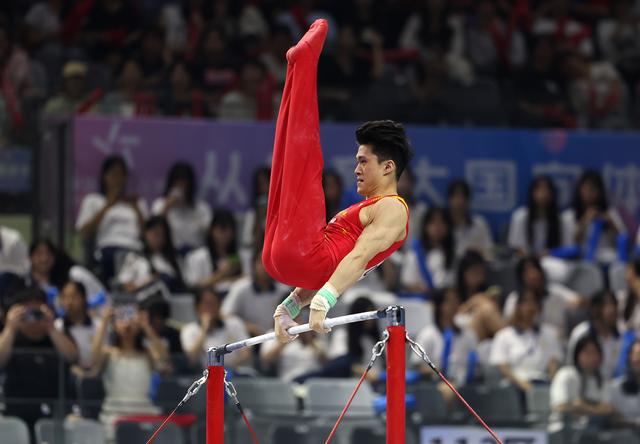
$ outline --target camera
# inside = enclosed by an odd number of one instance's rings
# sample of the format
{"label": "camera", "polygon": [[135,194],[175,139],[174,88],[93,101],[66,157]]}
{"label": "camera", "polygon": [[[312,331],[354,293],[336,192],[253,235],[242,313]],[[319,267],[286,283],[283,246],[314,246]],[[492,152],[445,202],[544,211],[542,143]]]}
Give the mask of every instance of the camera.
{"label": "camera", "polygon": [[36,322],[40,321],[44,319],[44,314],[40,309],[36,308],[31,308],[26,311],[24,318],[23,318],[25,322]]}

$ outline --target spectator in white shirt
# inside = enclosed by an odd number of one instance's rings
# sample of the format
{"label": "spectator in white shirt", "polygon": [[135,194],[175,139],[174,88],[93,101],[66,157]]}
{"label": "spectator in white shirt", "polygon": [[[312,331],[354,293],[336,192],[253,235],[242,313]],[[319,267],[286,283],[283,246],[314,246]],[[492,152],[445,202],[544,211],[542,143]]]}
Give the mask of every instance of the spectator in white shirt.
{"label": "spectator in white shirt", "polygon": [[[181,329],[181,340],[182,348],[193,365],[207,365],[207,350],[212,347],[242,340],[249,337],[242,321],[234,316],[223,317],[220,312],[220,297],[213,288],[208,287],[196,292],[196,309],[198,317],[198,321],[187,324]],[[225,359],[225,366],[233,368],[240,366],[248,361],[252,355],[250,349],[245,348],[228,355]]]}
{"label": "spectator in white shirt", "polygon": [[192,166],[185,162],[176,162],[169,171],[163,196],[156,199],[152,205],[152,213],[166,218],[171,230],[172,239],[175,247],[182,256],[191,250],[204,245],[207,229],[211,221],[211,208],[206,202],[196,197],[197,191],[197,180]]}
{"label": "spectator in white shirt", "polygon": [[[454,288],[436,292],[433,296],[435,324],[426,326],[418,335],[416,340],[448,379],[454,384],[459,387],[470,381],[475,371],[474,359],[469,356],[475,352],[476,344],[475,334],[467,328],[460,328],[454,324],[454,317],[461,303],[460,297]],[[430,378],[438,379],[433,370],[418,357],[413,355],[410,362],[423,374]],[[453,392],[442,382],[438,382],[438,387],[445,399],[449,402],[453,401]]]}
{"label": "spectator in white shirt", "polygon": [[513,212],[509,226],[508,239],[508,245],[522,255],[531,255],[542,256],[548,254],[550,250],[560,246],[560,222],[557,201],[557,192],[554,184],[548,176],[535,176],[530,184],[527,195],[527,204],[518,208]]}
{"label": "spectator in white shirt", "polygon": [[448,212],[452,223],[456,255],[460,257],[464,255],[468,250],[475,250],[481,253],[485,258],[489,259],[492,257],[494,244],[489,227],[484,217],[476,214],[472,214],[470,210],[471,190],[467,182],[459,179],[449,183],[447,193]]}
{"label": "spectator in white shirt", "polygon": [[140,236],[144,221],[148,211],[144,200],[127,193],[128,170],[124,159],[118,155],[110,155],[103,162],[100,174],[100,187],[98,193],[90,193],[83,198],[76,223],[76,230],[80,232],[86,241],[90,242],[95,239],[103,280],[107,282],[117,273],[115,260],[118,254],[130,251],[140,251],[142,247]]}
{"label": "spectator in white shirt", "polygon": [[419,237],[415,239],[409,249],[405,252],[400,275],[400,282],[405,291],[412,293],[428,293],[454,284],[453,264],[455,254],[454,250],[452,229],[447,211],[434,207],[429,209],[418,225],[421,229],[419,233]]}
{"label": "spectator in white shirt", "polygon": [[597,338],[603,351],[603,359],[601,371],[603,377],[608,379],[613,376],[617,365],[622,345],[622,336],[619,329],[618,318],[617,300],[610,290],[605,290],[595,295],[591,300],[589,319],[579,324],[572,330],[568,344],[568,358],[573,359],[575,346],[580,338],[590,335]]}
{"label": "spectator in white shirt", "polygon": [[541,321],[555,327],[562,338],[566,338],[569,334],[567,330],[570,317],[577,315],[579,309],[587,304],[587,299],[572,290],[559,284],[553,283],[548,284],[544,270],[536,257],[523,257],[518,263],[516,272],[519,290],[515,290],[508,295],[503,306],[503,314],[505,318],[510,318],[514,313],[519,293],[526,290],[531,290],[541,297],[542,305]]}
{"label": "spectator in white shirt", "polygon": [[636,340],[631,346],[627,360],[627,371],[625,375],[612,381],[608,388],[608,399],[614,410],[614,422],[619,426],[636,428],[640,427],[640,341]]}
{"label": "spectator in white shirt", "polygon": [[580,245],[583,249],[583,253],[588,260],[594,260],[600,263],[609,264],[617,259],[617,235],[626,233],[626,228],[617,210],[613,207],[609,207],[604,182],[599,172],[591,170],[583,173],[576,185],[573,200],[572,207],[564,211],[561,216],[562,232],[562,242],[564,246]]}
{"label": "spectator in white shirt", "polygon": [[577,342],[574,353],[573,365],[564,366],[557,372],[552,381],[550,389],[550,405],[552,410],[551,421],[551,430],[560,429],[564,425],[563,414],[571,414],[572,423],[574,427],[585,427],[594,428],[599,420],[613,412],[611,406],[606,402],[605,381],[600,372],[600,368],[603,357],[602,350],[597,340],[591,336],[585,336]]}
{"label": "spectator in white shirt", "polygon": [[262,263],[261,250],[257,250],[253,257],[253,265],[252,274],[235,282],[231,287],[223,303],[221,311],[225,316],[235,316],[243,320],[246,329],[251,336],[260,335],[273,328],[273,313],[276,307],[287,293],[287,287],[276,282],[266,271]]}
{"label": "spectator in white shirt", "polygon": [[640,333],[640,257],[636,257],[635,259],[627,264],[625,276],[626,280],[626,288],[619,290],[616,295],[618,303],[618,309],[619,317],[624,321],[626,328]]}
{"label": "spectator in white shirt", "polygon": [[160,216],[153,216],[145,224],[142,241],[144,246],[142,253],[132,252],[128,253],[117,277],[118,282],[126,292],[135,292],[157,280],[163,281],[171,292],[180,292],[184,290],[184,284],[182,280],[182,274],[178,262],[178,257],[172,242],[170,229],[166,219]]}
{"label": "spectator in white shirt", "polygon": [[64,332],[73,339],[78,350],[79,357],[78,362],[78,367],[72,368],[75,373],[81,373],[92,368],[92,340],[96,332],[96,325],[88,312],[87,291],[85,287],[82,283],[70,280],[66,283],[62,289],[60,296],[60,303],[61,307],[64,311],[63,317],[56,319],[55,326],[58,330]]}
{"label": "spectator in white shirt", "polygon": [[260,359],[262,366],[266,368],[275,366],[275,376],[283,379],[286,381],[292,381],[297,377],[310,372],[315,372],[321,369],[322,365],[326,362],[327,350],[326,344],[316,336],[316,332],[310,331],[299,335],[295,341],[284,343],[277,341],[270,341],[262,345],[260,349]]}
{"label": "spectator in white shirt", "polygon": [[558,335],[554,328],[545,324],[539,324],[538,321],[541,311],[540,301],[534,292],[529,290],[520,294],[510,325],[497,332],[493,340],[490,354],[489,363],[498,367],[502,375],[525,393],[530,390],[534,382],[543,381],[551,381],[563,357]]}
{"label": "spectator in white shirt", "polygon": [[7,273],[11,273],[19,276],[23,276],[27,274],[29,267],[29,262],[27,250],[27,245],[18,231],[4,226],[0,226],[0,274]]}
{"label": "spectator in white shirt", "polygon": [[208,231],[206,245],[189,253],[185,259],[184,272],[184,280],[189,286],[202,288],[212,286],[221,294],[226,294],[232,283],[241,278],[241,264],[237,244],[237,232],[235,216],[228,210],[219,209],[214,212],[214,216]]}

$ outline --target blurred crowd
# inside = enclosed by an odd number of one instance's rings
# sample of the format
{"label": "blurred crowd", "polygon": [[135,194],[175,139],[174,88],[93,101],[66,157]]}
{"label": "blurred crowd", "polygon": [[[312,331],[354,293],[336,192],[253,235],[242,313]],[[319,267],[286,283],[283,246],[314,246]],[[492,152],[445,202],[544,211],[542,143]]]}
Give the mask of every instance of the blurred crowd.
{"label": "blurred crowd", "polygon": [[[208,348],[271,331],[274,309],[291,290],[266,274],[261,256],[270,172],[267,166],[254,171],[252,205],[244,214],[213,207],[198,197],[198,180],[191,165],[178,161],[167,173],[165,191],[150,204],[128,193],[130,172],[123,158],[113,154],[104,160],[95,191],[82,198],[75,225],[85,245],[85,260],[77,261],[46,239],[34,239],[29,249],[17,231],[0,226],[0,374],[4,379],[5,414],[21,416],[29,425],[53,412],[47,402],[64,394],[70,402],[68,413],[81,416],[87,413],[73,404],[79,380],[100,379],[106,392],[98,416],[109,428],[120,416],[160,413],[151,388],[162,379],[201,372]],[[550,387],[550,427],[567,425],[558,418],[573,417],[572,427],[638,426],[640,415],[640,343],[636,336],[640,329],[640,233],[631,233],[610,201],[599,171],[586,171],[577,182],[571,206],[559,209],[554,183],[544,175],[532,179],[526,201],[513,212],[508,231],[495,238],[484,217],[471,211],[473,191],[464,180],[453,180],[448,187],[446,207],[432,206],[413,197],[414,175],[408,168],[399,181],[399,192],[409,204],[411,215],[410,235],[403,248],[341,296],[331,315],[362,312],[400,302],[408,308],[408,330],[456,386],[497,383],[512,385],[524,396],[539,385]],[[359,377],[370,358],[371,347],[381,339],[383,325],[369,321],[335,329],[326,337],[307,332],[288,345],[275,342],[230,354],[224,364],[238,375],[277,377],[300,384],[313,377]],[[326,171],[323,180],[328,220],[355,199],[336,172]],[[437,383],[429,367],[413,356],[407,363],[418,379]],[[381,357],[367,376],[373,387],[384,388],[384,361]],[[453,402],[449,389],[438,387],[447,403]]]}
{"label": "blurred crowd", "polygon": [[640,3],[636,0],[384,0],[305,0],[301,1],[247,0],[134,0],[27,0],[2,2],[0,6],[0,60],[2,83],[0,98],[0,129],[5,143],[29,137],[25,128],[43,115],[57,117],[87,114],[130,116],[164,115],[253,120],[272,120],[277,109],[286,69],[285,53],[315,18],[326,18],[331,28],[319,66],[319,96],[321,117],[326,120],[367,120],[384,115],[399,121],[433,124],[622,129],[638,127],[638,84],[640,72]]}

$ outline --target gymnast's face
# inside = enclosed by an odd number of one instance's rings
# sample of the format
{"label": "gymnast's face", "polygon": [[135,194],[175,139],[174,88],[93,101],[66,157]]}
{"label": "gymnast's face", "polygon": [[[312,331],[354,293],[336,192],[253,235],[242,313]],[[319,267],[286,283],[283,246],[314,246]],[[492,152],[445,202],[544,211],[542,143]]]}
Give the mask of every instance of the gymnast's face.
{"label": "gymnast's face", "polygon": [[357,193],[363,196],[371,196],[379,186],[384,176],[393,168],[389,165],[392,161],[379,162],[378,156],[373,153],[370,145],[360,145],[356,157],[356,167],[354,172],[357,180]]}

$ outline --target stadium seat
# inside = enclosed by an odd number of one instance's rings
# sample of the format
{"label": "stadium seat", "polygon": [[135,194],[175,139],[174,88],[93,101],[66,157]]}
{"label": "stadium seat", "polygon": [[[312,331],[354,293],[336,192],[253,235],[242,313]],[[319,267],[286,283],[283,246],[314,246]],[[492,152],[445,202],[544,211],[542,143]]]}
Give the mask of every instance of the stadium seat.
{"label": "stadium seat", "polygon": [[[172,411],[185,395],[188,389],[195,380],[199,379],[202,375],[191,375],[189,376],[170,377],[161,379],[156,392],[155,402],[159,406],[166,412]],[[204,385],[181,409],[181,413],[194,413],[200,417],[204,417],[206,410],[206,388]]]}
{"label": "stadium seat", "polygon": [[[116,436],[115,444],[120,444],[143,443],[148,440],[160,424],[159,422],[128,422],[124,421],[116,424],[115,432]],[[170,422],[166,426],[157,436],[154,441],[154,444],[184,444],[184,440],[183,433],[179,426]]]}
{"label": "stadium seat", "polygon": [[604,289],[605,281],[601,270],[597,265],[583,261],[578,263],[569,279],[567,286],[582,295],[590,298],[599,292]]}
{"label": "stadium seat", "polygon": [[250,411],[255,415],[284,416],[290,416],[298,414],[298,402],[293,393],[291,384],[276,378],[234,378],[233,383],[237,391],[239,400],[244,408]]}
{"label": "stadium seat", "polygon": [[[493,387],[481,385],[469,385],[461,388],[460,393],[481,417],[489,424],[499,426],[518,426],[525,425],[524,407],[522,404],[518,390],[512,386]],[[464,412],[471,422],[475,421],[460,402],[454,403],[456,412]],[[464,413],[456,413],[461,415]]]}
{"label": "stadium seat", "polygon": [[174,320],[184,324],[196,321],[197,317],[195,307],[195,303],[193,295],[189,294],[174,294],[169,298],[171,318]]}
{"label": "stadium seat", "polygon": [[400,298],[397,303],[405,308],[406,327],[409,334],[413,336],[414,340],[417,335],[424,327],[433,323],[434,321],[433,308],[432,303],[422,299],[406,298]]}
{"label": "stadium seat", "polygon": [[24,421],[16,417],[0,417],[0,438],[3,443],[20,444],[30,444],[29,432],[27,426]]}
{"label": "stadium seat", "polygon": [[77,379],[78,404],[81,410],[83,417],[87,418],[96,419],[100,412],[105,395],[102,379],[98,377],[93,378],[89,377],[86,377]]}
{"label": "stadium seat", "polygon": [[[96,421],[84,419],[76,419],[74,420],[68,420],[63,423],[64,444],[104,444],[106,441],[104,425]],[[39,444],[51,444],[55,443],[56,433],[54,420],[48,419],[41,419],[36,423],[35,428],[36,442]]]}
{"label": "stadium seat", "polygon": [[[358,379],[320,378],[311,378],[306,381],[307,395],[305,410],[309,415],[324,417],[337,417],[344,407],[350,395],[357,384]],[[370,385],[365,382],[362,385],[351,405],[349,411],[349,417],[374,418],[374,394]]]}
{"label": "stadium seat", "polygon": [[550,386],[545,384],[546,385],[534,385],[530,391],[526,393],[527,417],[528,422],[535,423],[546,423],[551,412],[550,405]]}
{"label": "stadium seat", "polygon": [[442,395],[435,384],[431,383],[421,383],[413,390],[417,400],[417,406],[415,418],[416,422],[420,425],[431,424],[442,424],[451,422],[452,416],[448,414],[444,399]]}
{"label": "stadium seat", "polygon": [[507,295],[518,288],[516,272],[516,263],[511,261],[501,262],[489,262],[487,269],[487,281],[490,285],[494,285],[500,287],[502,294]]}
{"label": "stadium seat", "polygon": [[609,282],[610,288],[614,294],[621,290],[625,290],[627,286],[626,281],[626,263],[617,262],[610,265],[608,272]]}

